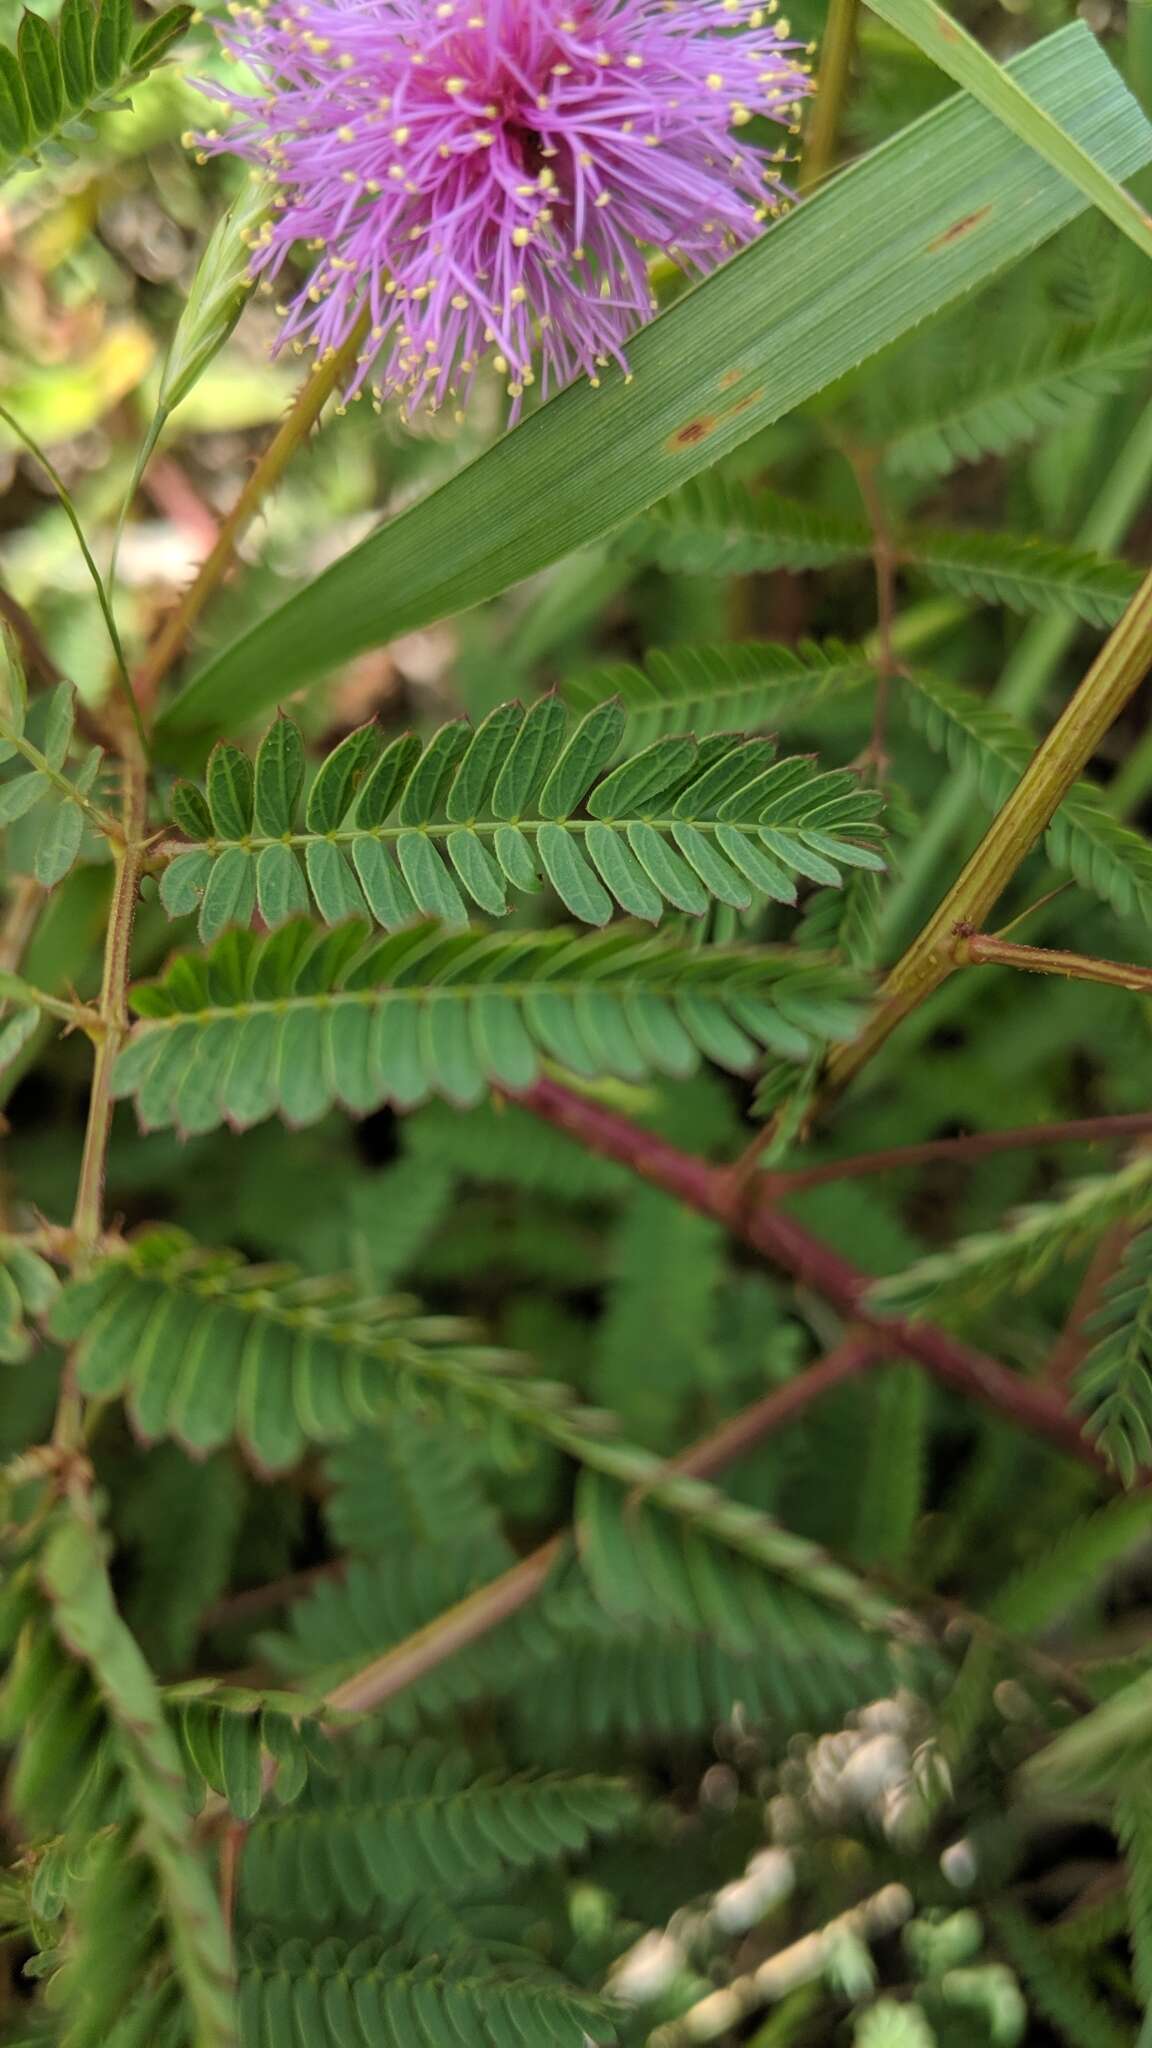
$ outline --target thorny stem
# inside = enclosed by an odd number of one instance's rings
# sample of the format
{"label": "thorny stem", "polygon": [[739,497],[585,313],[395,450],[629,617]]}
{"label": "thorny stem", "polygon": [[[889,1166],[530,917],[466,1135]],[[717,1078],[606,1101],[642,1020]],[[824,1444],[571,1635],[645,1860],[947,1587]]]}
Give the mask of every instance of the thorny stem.
{"label": "thorny stem", "polygon": [[857,1039],[833,1053],[827,1068],[828,1090],[839,1093],[862,1068],[907,1015],[939,987],[955,967],[954,944],[957,927],[979,927],[1045,829],[1058,807],[1124,706],[1135,693],[1152,663],[1152,577],[1150,573],[1051,732],[1035,753],[1017,784],[944,900],[888,976],[876,1011]]}
{"label": "thorny stem", "polygon": [[860,0],[832,0],[824,32],[816,91],[798,183],[801,191],[807,190],[821,181],[834,167],[855,42]]}
{"label": "thorny stem", "polygon": [[1003,965],[1025,971],[1108,984],[1135,992],[1152,993],[1152,969],[1128,963],[1114,962],[1063,950],[1036,947],[1005,940],[996,935],[962,932],[957,935],[953,949],[953,958],[958,965]]}
{"label": "thorny stem", "polygon": [[364,337],[368,317],[365,313],[341,348],[316,364],[219,529],[214,544],[181,600],[162,628],[136,677],[136,692],[147,703],[180,654],[200,613],[223,579],[231,563],[238,542],[317,421],[323,407],[352,366]]}
{"label": "thorny stem", "polygon": [[[325,1696],[325,1708],[332,1714],[356,1714],[374,1711],[443,1662],[515,1614],[537,1596],[565,1550],[570,1533],[561,1531],[495,1580],[483,1586]],[[853,1331],[827,1357],[758,1401],[668,1463],[665,1472],[705,1479],[735,1461],[841,1382],[860,1373],[877,1358],[879,1347],[874,1335]]]}

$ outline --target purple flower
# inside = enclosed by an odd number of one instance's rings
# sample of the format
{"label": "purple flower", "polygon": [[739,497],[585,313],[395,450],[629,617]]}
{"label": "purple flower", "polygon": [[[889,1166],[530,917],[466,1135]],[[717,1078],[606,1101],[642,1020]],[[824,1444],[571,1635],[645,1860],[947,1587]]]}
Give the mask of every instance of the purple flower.
{"label": "purple flower", "polygon": [[269,0],[267,7],[233,5],[225,44],[258,78],[258,96],[212,89],[240,114],[228,133],[197,138],[204,149],[235,153],[270,170],[277,184],[273,215],[253,249],[253,271],[274,278],[295,243],[317,255],[308,283],[285,308],[281,340],[326,351],[342,345],[365,307],[372,323],[348,395],[374,373],[376,398],[404,395],[407,413],[464,397],[485,357],[506,380],[516,411],[538,355],[543,391],[616,360],[626,370],[625,339],[654,309],[646,253],[657,248],[687,270],[708,271],[781,206],[784,148],[768,151],[740,134],[758,113],[794,132],[809,73],[769,0],[409,0]]}

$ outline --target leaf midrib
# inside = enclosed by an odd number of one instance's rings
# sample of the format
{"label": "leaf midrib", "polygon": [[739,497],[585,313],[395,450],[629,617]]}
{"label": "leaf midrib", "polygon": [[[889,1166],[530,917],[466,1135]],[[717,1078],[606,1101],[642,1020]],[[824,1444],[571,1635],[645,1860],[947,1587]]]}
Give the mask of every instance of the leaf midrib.
{"label": "leaf midrib", "polygon": [[[213,837],[201,840],[167,840],[156,852],[169,861],[190,853],[205,852],[215,857],[235,849],[257,853],[276,845],[303,850],[320,843],[344,845],[365,837],[391,843],[410,833],[436,840],[461,831],[491,838],[500,830],[509,829],[535,836],[544,825],[583,835],[592,826],[601,825],[614,832],[626,832],[634,824],[645,824],[661,834],[670,834],[676,826],[690,826],[709,835],[722,825],[749,836],[764,830],[801,836],[807,831],[822,829],[786,820],[776,823],[769,817],[755,820],[689,817],[658,818],[640,814],[623,818],[525,818],[428,821],[421,823],[374,826],[344,825],[324,831],[289,832],[279,835],[250,834],[240,838]],[[873,820],[863,820],[851,830],[866,830]],[[827,836],[845,836],[835,826]]]}
{"label": "leaf midrib", "polygon": [[138,1016],[131,1039],[158,1028],[191,1022],[205,1024],[221,1020],[244,1021],[253,1015],[285,1015],[306,1009],[325,1010],[344,1005],[378,1005],[399,999],[419,1002],[448,999],[467,1000],[494,994],[520,1000],[543,993],[561,993],[571,997],[579,993],[608,994],[621,1000],[630,995],[661,996],[673,1001],[680,994],[723,1001],[729,992],[764,993],[759,975],[749,971],[747,980],[686,982],[624,979],[539,979],[522,982],[498,980],[437,985],[385,986],[364,989],[291,995],[267,999],[247,999],[235,1005],[211,1004],[194,1011],[180,1011],[164,1017]]}

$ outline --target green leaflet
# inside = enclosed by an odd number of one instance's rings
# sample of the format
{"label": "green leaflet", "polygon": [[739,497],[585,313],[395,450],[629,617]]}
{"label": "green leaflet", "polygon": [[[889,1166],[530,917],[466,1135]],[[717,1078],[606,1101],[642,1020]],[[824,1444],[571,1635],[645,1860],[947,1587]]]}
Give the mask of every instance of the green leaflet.
{"label": "green leaflet", "polygon": [[[934,312],[1021,256],[1082,209],[1069,183],[972,101],[958,98],[845,172],[640,333],[631,349],[632,384],[612,376],[598,392],[580,384],[562,393],[457,477],[370,538],[207,666],[160,719],[158,741],[165,748],[199,753],[222,726],[241,727],[284,693],[356,653],[431,620],[473,605],[628,520]],[[1152,154],[1150,129],[1085,28],[1066,29],[1014,63],[1010,75],[1108,169],[1123,177]],[[564,453],[575,444],[584,451],[577,492]]]}
{"label": "green leaflet", "polygon": [[690,731],[700,737],[723,731],[741,731],[803,722],[824,703],[864,688],[874,677],[873,665],[864,651],[829,642],[802,642],[797,648],[752,642],[717,646],[691,646],[652,650],[642,668],[619,663],[580,672],[563,684],[563,697],[579,712],[618,697],[627,717],[627,744],[638,749],[669,731]]}
{"label": "green leaflet", "polygon": [[378,1942],[326,1941],[314,1959],[295,1941],[282,1946],[267,1936],[247,1943],[241,1958],[241,2002],[247,2039],[286,2039],[283,2029],[290,2028],[298,2041],[371,2042],[374,2048],[410,2048],[415,2041],[469,2043],[471,2048],[511,2048],[522,2042],[536,2048],[576,2048],[585,2040],[607,2048],[619,2038],[608,2006],[541,1966],[524,1959],[515,1971],[502,1956],[492,1960],[482,1951],[466,1950],[462,1955],[432,1956],[406,1967],[394,1950]]}
{"label": "green leaflet", "polygon": [[589,1076],[610,1073],[636,1080],[654,1072],[691,1073],[703,1055],[738,1072],[755,1065],[760,1047],[777,1043],[781,1014],[790,1026],[788,1046],[796,1059],[855,1028],[858,983],[852,974],[819,956],[772,948],[708,948],[645,937],[628,926],[594,938],[560,930],[499,936],[472,931],[451,934],[426,921],[376,941],[363,924],[348,923],[329,933],[293,923],[264,938],[247,931],[228,934],[207,956],[179,955],[160,980],[138,986],[132,1000],[140,1019],[116,1067],[116,1092],[134,1099],[142,1125],[202,1132],[227,1121],[243,1127],[277,1111],[291,1123],[311,1123],[339,1100],[359,1114],[389,1099],[404,1107],[433,1095],[471,1104],[491,1086],[526,1089],[547,1057]]}
{"label": "green leaflet", "polygon": [[[1145,838],[1110,814],[1101,791],[1088,781],[1075,783],[1044,834],[1044,851],[1051,862],[1124,916],[1135,914],[1146,924],[1152,923],[1152,849]],[[1009,715],[960,686],[933,675],[911,669],[906,703],[910,716],[932,746],[956,766],[973,770],[978,794],[991,809],[998,809],[1029,759],[1033,747],[1026,730]]]}
{"label": "green leaflet", "polygon": [[[657,505],[628,531],[627,540],[638,554],[659,564],[666,572],[724,576],[785,567],[798,570],[868,559],[871,543],[865,524],[825,517],[772,494],[754,493],[715,474],[695,481]],[[902,565],[946,589],[1025,612],[1063,610],[1102,628],[1116,623],[1140,583],[1140,573],[1130,565],[1081,548],[1044,542],[1025,536],[927,528],[919,524],[892,537]]]}
{"label": "green leaflet", "polygon": [[69,159],[81,119],[111,106],[139,79],[160,62],[190,24],[194,9],[184,4],[171,7],[135,36],[131,0],[65,0],[55,33],[41,17],[28,11],[23,15],[14,50],[0,47],[0,178],[44,151],[55,159]]}
{"label": "green leaflet", "polygon": [[475,731],[463,720],[444,726],[422,748],[410,735],[386,745],[374,723],[352,732],[320,766],[300,821],[304,745],[296,726],[281,716],[261,743],[254,768],[240,749],[225,742],[212,751],[204,790],[178,782],[170,804],[174,822],[198,845],[189,851],[172,841],[160,896],[172,916],[198,907],[203,940],[250,918],[254,900],[267,924],[276,926],[314,904],[327,924],[367,914],[392,930],[420,914],[466,922],[468,900],[492,917],[506,913],[510,894],[538,889],[541,870],[572,917],[604,925],[616,909],[657,923],[668,906],[700,916],[714,899],[745,909],[756,890],[791,901],[795,874],[838,885],[845,867],[882,867],[874,842],[881,799],[848,771],[819,772],[807,757],[774,762],[774,744],[727,733],[706,736],[667,735],[611,768],[627,720],[623,706],[610,697],[573,720],[557,697],[547,696],[525,713],[518,703],[500,705]]}
{"label": "green leaflet", "polygon": [[105,1541],[87,1503],[60,1514],[49,1524],[33,1563],[32,1613],[40,1629],[39,1679],[54,1695],[46,1711],[31,1711],[28,1658],[14,1660],[4,1686],[0,1712],[20,1754],[10,1782],[14,1806],[55,1833],[74,1824],[77,1795],[100,1743],[108,1756],[104,1820],[131,1821],[138,1855],[117,1854],[116,1829],[89,1849],[74,1906],[76,1923],[70,1948],[70,2036],[80,2048],[97,2048],[153,1965],[157,1921],[163,1922],[177,1997],[189,2032],[205,2048],[236,2048],[238,2038],[229,1942],[213,1888],[194,1842],[177,1749],[154,1680],[135,1641],[117,1611],[107,1573]]}
{"label": "green leaflet", "polygon": [[1028,1206],[1012,1218],[1012,1226],[962,1239],[957,1244],[875,1284],[870,1295],[886,1314],[921,1313],[930,1302],[974,1306],[1003,1289],[1027,1288],[1059,1257],[1077,1252],[1116,1223],[1130,1218],[1144,1222],[1152,1210],[1152,1155],[1144,1154],[1111,1176],[1086,1179],[1074,1185],[1062,1201]]}
{"label": "green leaflet", "polygon": [[415,1401],[434,1402],[452,1426],[487,1426],[497,1442],[510,1428],[544,1440],[606,1477],[607,1491],[591,1495],[614,1513],[626,1501],[620,1487],[642,1487],[674,1545],[686,1546],[695,1598],[707,1608],[726,1595],[700,1592],[701,1559],[722,1554],[733,1574],[767,1574],[798,1603],[792,1621],[818,1635],[825,1607],[861,1628],[886,1628],[893,1617],[889,1603],[815,1545],[700,1482],[669,1471],[655,1455],[616,1438],[611,1417],[584,1407],[564,1385],[528,1377],[515,1357],[472,1343],[466,1330],[441,1318],[423,1318],[404,1303],[354,1301],[330,1284],[321,1290],[291,1269],[248,1266],[238,1254],[200,1248],[179,1231],[155,1230],[63,1290],[52,1311],[52,1329],[63,1341],[75,1343],[78,1386],[94,1398],[123,1397],[136,1431],[147,1440],[169,1435],[201,1455],[235,1437],[261,1468],[274,1473],[298,1463],[308,1443],[342,1441],[365,1423]]}
{"label": "green leaflet", "polygon": [[428,1739],[403,1747],[387,1747],[336,1774],[312,1774],[306,1792],[290,1808],[266,1813],[255,1823],[247,1844],[243,1881],[247,1909],[259,1920],[328,1920],[344,1911],[360,1917],[410,1904],[426,1894],[442,1900],[499,1882],[508,1870],[545,1863],[582,1850],[594,1838],[634,1822],[639,1808],[634,1790],[619,1778],[533,1773],[510,1779],[479,1773],[473,1755]]}

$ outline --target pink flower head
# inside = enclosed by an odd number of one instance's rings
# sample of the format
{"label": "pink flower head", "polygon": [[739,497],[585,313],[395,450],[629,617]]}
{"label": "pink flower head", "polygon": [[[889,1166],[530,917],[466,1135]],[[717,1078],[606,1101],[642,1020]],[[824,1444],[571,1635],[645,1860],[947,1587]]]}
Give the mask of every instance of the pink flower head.
{"label": "pink flower head", "polygon": [[793,130],[811,80],[773,0],[269,0],[266,7],[233,4],[226,43],[261,81],[259,96],[216,90],[241,116],[226,136],[200,137],[202,147],[238,154],[270,170],[278,185],[273,215],[253,250],[254,271],[275,277],[293,245],[303,243],[317,256],[309,281],[286,308],[281,340],[331,350],[343,344],[365,308],[372,323],[349,390],[355,393],[376,367],[376,397],[404,395],[408,414],[466,394],[479,363],[488,356],[518,406],[538,353],[544,390],[615,361],[626,369],[625,339],[654,310],[645,252],[662,250],[685,269],[711,269],[783,203],[777,165],[786,155],[736,138],[758,114]]}

